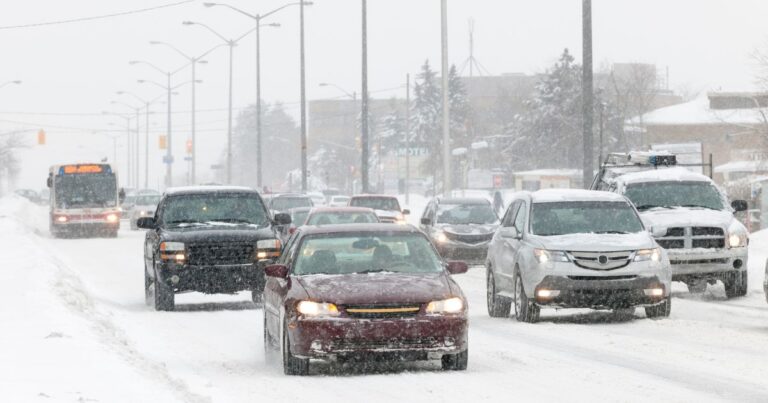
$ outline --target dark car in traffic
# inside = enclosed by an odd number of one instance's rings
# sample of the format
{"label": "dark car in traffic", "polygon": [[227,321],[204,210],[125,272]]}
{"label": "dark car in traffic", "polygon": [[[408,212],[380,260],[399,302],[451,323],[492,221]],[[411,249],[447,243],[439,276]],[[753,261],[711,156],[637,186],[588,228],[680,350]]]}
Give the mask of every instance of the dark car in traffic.
{"label": "dark car in traffic", "polygon": [[450,198],[436,197],[431,200],[426,207],[420,221],[422,230],[430,236],[442,256],[447,259],[456,259],[475,264],[481,264],[485,263],[489,243],[499,225],[500,221],[490,201],[484,198]]}
{"label": "dark car in traffic", "polygon": [[260,302],[265,281],[264,268],[280,255],[281,246],[275,226],[290,224],[290,216],[284,214],[270,215],[258,193],[248,188],[213,186],[198,186],[194,187],[169,189],[162,197],[153,217],[142,217],[137,220],[137,227],[147,229],[144,246],[145,295],[148,303],[153,302],[156,310],[173,310],[175,305],[175,293],[195,291],[209,294],[228,293],[251,290],[254,302]]}
{"label": "dark car in traffic", "polygon": [[266,267],[267,281],[264,293],[265,348],[281,351],[284,373],[291,375],[307,375],[311,359],[342,361],[362,357],[373,357],[379,359],[414,360],[438,359],[445,370],[463,370],[467,368],[468,356],[466,299],[451,275],[467,272],[467,265],[462,262],[443,262],[425,234],[411,226],[396,226],[389,224],[306,226],[299,228],[286,246],[277,264]]}

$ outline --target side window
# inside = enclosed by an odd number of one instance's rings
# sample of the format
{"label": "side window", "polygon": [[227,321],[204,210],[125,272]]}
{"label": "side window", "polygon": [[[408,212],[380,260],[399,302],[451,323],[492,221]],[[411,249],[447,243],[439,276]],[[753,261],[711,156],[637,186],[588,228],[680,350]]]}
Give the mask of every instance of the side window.
{"label": "side window", "polygon": [[514,221],[515,215],[519,207],[522,202],[518,200],[510,204],[504,217],[502,222],[502,226],[509,227],[513,225]]}
{"label": "side window", "polygon": [[519,210],[517,214],[514,222],[514,226],[520,235],[524,232],[524,228],[527,215],[527,205],[521,201]]}

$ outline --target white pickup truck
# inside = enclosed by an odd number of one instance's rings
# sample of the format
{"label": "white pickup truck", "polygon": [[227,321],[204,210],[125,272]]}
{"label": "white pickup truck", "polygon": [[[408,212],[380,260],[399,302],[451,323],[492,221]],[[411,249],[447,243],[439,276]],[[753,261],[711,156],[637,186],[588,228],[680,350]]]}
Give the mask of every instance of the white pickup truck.
{"label": "white pickup truck", "polygon": [[646,226],[650,228],[657,243],[667,251],[672,269],[672,280],[686,283],[690,292],[704,292],[709,284],[714,284],[719,280],[724,284],[727,298],[745,295],[747,291],[748,231],[734,216],[735,211],[747,210],[747,201],[739,200],[729,203],[726,194],[708,177],[676,165],[674,156],[670,154],[631,153],[627,154],[615,154],[616,158],[604,164],[593,185],[594,189],[611,191],[625,195],[634,203]]}

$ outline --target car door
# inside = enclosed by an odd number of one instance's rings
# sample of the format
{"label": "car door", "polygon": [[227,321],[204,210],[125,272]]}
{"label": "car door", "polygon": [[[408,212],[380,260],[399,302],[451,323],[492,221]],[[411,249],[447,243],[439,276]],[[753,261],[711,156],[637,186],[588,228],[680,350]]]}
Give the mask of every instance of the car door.
{"label": "car door", "polygon": [[514,269],[517,262],[517,255],[520,248],[524,226],[525,219],[527,215],[527,203],[523,200],[517,200],[513,206],[502,228],[497,233],[500,238],[498,254],[500,262],[497,270],[499,274],[498,281],[500,289],[511,292],[514,285]]}
{"label": "car door", "polygon": [[[274,336],[279,335],[282,328],[281,319],[282,308],[288,291],[290,287],[290,281],[271,277],[267,277],[264,292],[264,306],[265,324],[270,335]],[[276,263],[286,265],[291,269],[296,250],[302,237],[300,228],[293,235],[285,246],[281,255]]]}
{"label": "car door", "polygon": [[162,229],[160,219],[163,209],[164,204],[162,200],[156,209],[154,218],[155,224],[155,228],[146,231],[144,246],[144,250],[145,268],[150,277],[154,279],[155,275],[154,266],[155,258],[155,254],[159,249],[159,240]]}
{"label": "car door", "polygon": [[504,229],[511,226],[514,221],[514,217],[520,202],[515,200],[511,202],[505,213],[497,230],[495,231],[488,248],[488,258],[492,267],[496,270],[504,264],[502,260],[502,252],[504,248],[504,238],[502,233]]}

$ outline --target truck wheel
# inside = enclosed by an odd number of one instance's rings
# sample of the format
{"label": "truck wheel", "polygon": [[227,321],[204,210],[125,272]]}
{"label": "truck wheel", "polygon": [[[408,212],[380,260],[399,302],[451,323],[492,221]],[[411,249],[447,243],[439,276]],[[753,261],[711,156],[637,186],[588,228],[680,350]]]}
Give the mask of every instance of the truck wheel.
{"label": "truck wheel", "polygon": [[697,281],[693,280],[691,281],[686,283],[687,287],[688,287],[689,293],[704,293],[706,290],[708,285],[707,281],[701,280]]}
{"label": "truck wheel", "polygon": [[539,320],[540,312],[540,307],[527,297],[523,285],[522,279],[519,274],[519,270],[516,270],[514,275],[515,289],[514,297],[515,307],[515,317],[518,322],[535,323]]}
{"label": "truck wheel", "polygon": [[670,316],[671,310],[671,296],[666,298],[666,300],[660,304],[653,306],[645,307],[646,317],[653,319],[662,318],[666,318]]}
{"label": "truck wheel", "polygon": [[164,284],[160,281],[157,281],[157,275],[154,282],[155,287],[154,292],[154,306],[155,310],[160,311],[173,311],[175,307],[175,295],[173,289]]}
{"label": "truck wheel", "polygon": [[290,344],[288,338],[287,326],[284,323],[283,329],[283,333],[281,345],[281,349],[283,358],[283,367],[285,375],[307,375],[309,372],[309,359],[299,358],[293,356],[290,351]]}
{"label": "truck wheel", "polygon": [[728,273],[723,277],[723,281],[725,288],[727,298],[731,298],[738,297],[746,295],[747,291],[748,281],[748,274],[745,270],[744,272],[738,272]]}
{"label": "truck wheel", "polygon": [[490,316],[495,318],[508,317],[511,310],[511,301],[507,298],[497,295],[497,290],[493,273],[490,267],[487,270],[487,309]]}
{"label": "truck wheel", "polygon": [[442,369],[445,370],[462,371],[467,369],[468,363],[468,350],[455,354],[447,354],[442,356],[441,361]]}

